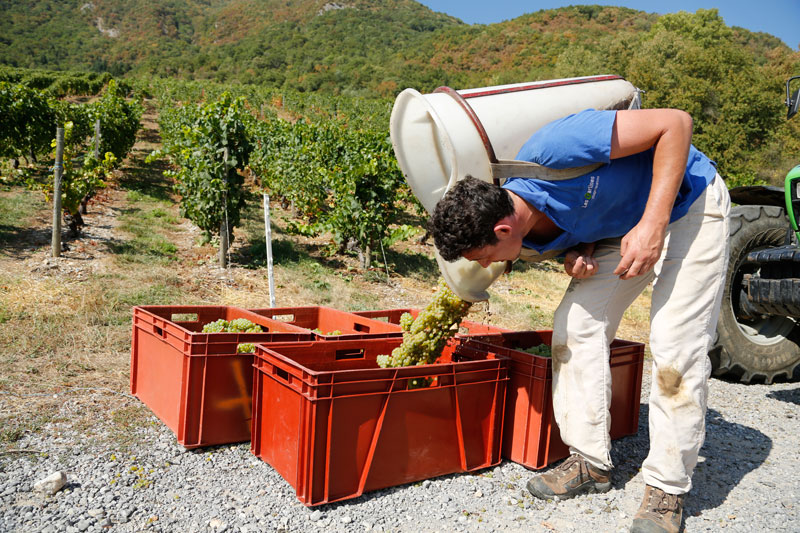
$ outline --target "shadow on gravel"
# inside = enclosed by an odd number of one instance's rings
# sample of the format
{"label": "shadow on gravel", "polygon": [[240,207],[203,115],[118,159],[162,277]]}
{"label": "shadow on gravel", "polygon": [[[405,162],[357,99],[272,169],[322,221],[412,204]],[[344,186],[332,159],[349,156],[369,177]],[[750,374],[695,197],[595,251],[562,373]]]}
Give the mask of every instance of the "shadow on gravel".
{"label": "shadow on gravel", "polygon": [[[772,449],[772,440],[757,429],[726,421],[719,412],[709,408],[706,415],[706,439],[700,453],[700,461],[692,478],[693,487],[686,501],[686,516],[698,515],[703,511],[716,508],[725,502],[731,490],[748,474],[763,464]],[[612,457],[615,467],[612,473],[612,483],[615,489],[622,489],[638,472],[649,451],[648,404],[641,404],[638,433],[613,442]],[[776,398],[800,403],[800,389],[792,391],[775,391],[775,395],[783,394],[790,399]]]}
{"label": "shadow on gravel", "polygon": [[702,511],[718,507],[725,502],[730,491],[749,473],[755,470],[763,464],[772,449],[772,440],[757,429],[726,421],[719,412],[709,408],[706,417],[706,440],[701,452],[701,459],[706,458],[697,467],[693,476],[693,488],[686,504],[687,514],[693,515]]}
{"label": "shadow on gravel", "polygon": [[769,392],[766,396],[770,398],[789,403],[792,403],[796,405],[800,405],[800,387],[792,390],[778,390]]}

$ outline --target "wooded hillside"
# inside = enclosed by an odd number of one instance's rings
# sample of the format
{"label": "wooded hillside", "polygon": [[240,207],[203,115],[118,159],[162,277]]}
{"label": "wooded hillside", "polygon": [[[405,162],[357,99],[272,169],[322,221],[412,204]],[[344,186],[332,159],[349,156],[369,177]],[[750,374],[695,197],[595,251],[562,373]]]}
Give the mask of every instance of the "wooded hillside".
{"label": "wooded hillside", "polygon": [[106,71],[116,75],[207,79],[228,84],[242,83],[287,90],[349,96],[379,96],[390,100],[406,86],[428,91],[440,85],[463,88],[523,81],[605,73],[620,74],[645,91],[645,107],[672,106],[688,110],[695,119],[695,144],[717,161],[731,184],[779,180],[800,150],[798,126],[784,121],[783,83],[789,76],[800,73],[800,54],[770,35],[727,26],[714,9],[660,16],[620,7],[578,6],[539,11],[497,24],[472,26],[408,0],[353,0],[334,2],[323,0],[173,0],[161,2],[105,0],[59,2],[55,0],[0,0],[0,64],[22,67]]}

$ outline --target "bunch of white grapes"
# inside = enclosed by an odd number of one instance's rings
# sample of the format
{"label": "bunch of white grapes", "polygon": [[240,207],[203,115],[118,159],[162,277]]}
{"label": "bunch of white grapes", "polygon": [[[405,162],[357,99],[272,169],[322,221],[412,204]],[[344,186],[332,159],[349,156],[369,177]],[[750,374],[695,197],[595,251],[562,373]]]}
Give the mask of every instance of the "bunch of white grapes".
{"label": "bunch of white grapes", "polygon": [[257,333],[263,331],[261,327],[244,318],[240,318],[229,321],[222,319],[217,320],[204,325],[202,331],[204,333],[233,332],[236,333]]}
{"label": "bunch of white grapes", "polygon": [[248,320],[243,318],[239,318],[230,321],[228,327],[228,332],[245,333],[255,333],[263,331],[261,327],[257,324],[255,324]]}
{"label": "bunch of white grapes", "polygon": [[213,333],[226,332],[228,325],[228,320],[220,319],[204,325],[202,331],[204,333]]}
{"label": "bunch of white grapes", "polygon": [[458,330],[452,326],[459,324],[468,313],[471,303],[461,299],[450,290],[441,278],[437,290],[434,294],[433,299],[419,314],[415,320],[412,315],[405,313],[401,316],[400,323],[403,330],[403,341],[401,345],[394,349],[390,355],[380,355],[377,359],[378,365],[383,368],[419,365],[434,363],[440,356],[447,342]]}
{"label": "bunch of white grapes", "polygon": [[[202,331],[204,333],[218,333],[222,332],[245,333],[258,333],[263,331],[260,325],[253,323],[246,319],[241,318],[228,321],[221,319],[217,320],[204,325]],[[237,353],[253,353],[255,350],[255,345],[252,343],[242,343],[237,346]]]}
{"label": "bunch of white grapes", "polygon": [[247,354],[256,352],[255,351],[255,344],[253,343],[242,343],[237,346],[237,353],[243,353]]}
{"label": "bunch of white grapes", "polygon": [[523,350],[524,352],[544,357],[551,357],[551,347],[546,344],[539,344],[541,345],[531,347]]}

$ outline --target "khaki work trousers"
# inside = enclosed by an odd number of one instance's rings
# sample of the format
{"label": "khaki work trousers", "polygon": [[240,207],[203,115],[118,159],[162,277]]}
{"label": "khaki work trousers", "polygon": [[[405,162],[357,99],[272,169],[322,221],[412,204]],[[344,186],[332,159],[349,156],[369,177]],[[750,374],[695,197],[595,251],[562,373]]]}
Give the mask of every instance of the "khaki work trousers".
{"label": "khaki work trousers", "polygon": [[583,280],[573,279],[554,317],[553,352],[553,400],[555,416],[563,441],[595,466],[607,469],[612,467],[609,438],[611,389],[609,348],[625,310],[649,284],[653,282],[650,318],[650,348],[652,355],[652,383],[649,401],[650,450],[642,468],[644,482],[672,494],[687,493],[691,487],[691,476],[704,440],[710,362],[707,353],[713,340],[721,301],[728,256],[730,197],[723,181],[718,174],[707,189],[692,205],[687,215],[669,225],[661,258],[649,274],[622,281],[612,273],[620,260],[620,238],[598,242],[595,253],[599,268],[594,276]]}

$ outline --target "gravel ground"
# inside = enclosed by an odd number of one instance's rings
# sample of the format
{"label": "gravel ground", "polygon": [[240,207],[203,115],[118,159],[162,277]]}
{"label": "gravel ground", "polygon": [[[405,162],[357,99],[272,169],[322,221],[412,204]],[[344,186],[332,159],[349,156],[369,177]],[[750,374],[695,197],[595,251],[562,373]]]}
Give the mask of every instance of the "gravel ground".
{"label": "gravel ground", "polygon": [[[648,448],[646,399],[651,377],[645,370],[639,434],[614,441],[612,489],[608,494],[587,496],[566,501],[540,502],[530,497],[524,487],[532,472],[510,461],[474,474],[457,474],[369,493],[352,500],[308,509],[298,502],[293,489],[268,465],[250,454],[248,443],[189,451],[176,444],[174,435],[155,417],[135,434],[132,446],[124,451],[109,445],[110,421],[101,417],[89,436],[72,428],[68,422],[50,425],[37,434],[24,436],[16,450],[37,450],[36,454],[17,451],[0,455],[0,531],[7,532],[260,532],[336,531],[341,532],[480,532],[511,531],[608,532],[626,531],[638,507],[644,487],[639,468]],[[706,440],[685,511],[685,531],[800,531],[800,409],[800,378],[790,382],[749,386],[712,379]],[[32,489],[35,482],[58,470],[67,472],[67,485],[53,496],[43,496]],[[65,394],[63,412],[68,413],[76,394]],[[102,400],[109,393],[83,391]]]}

